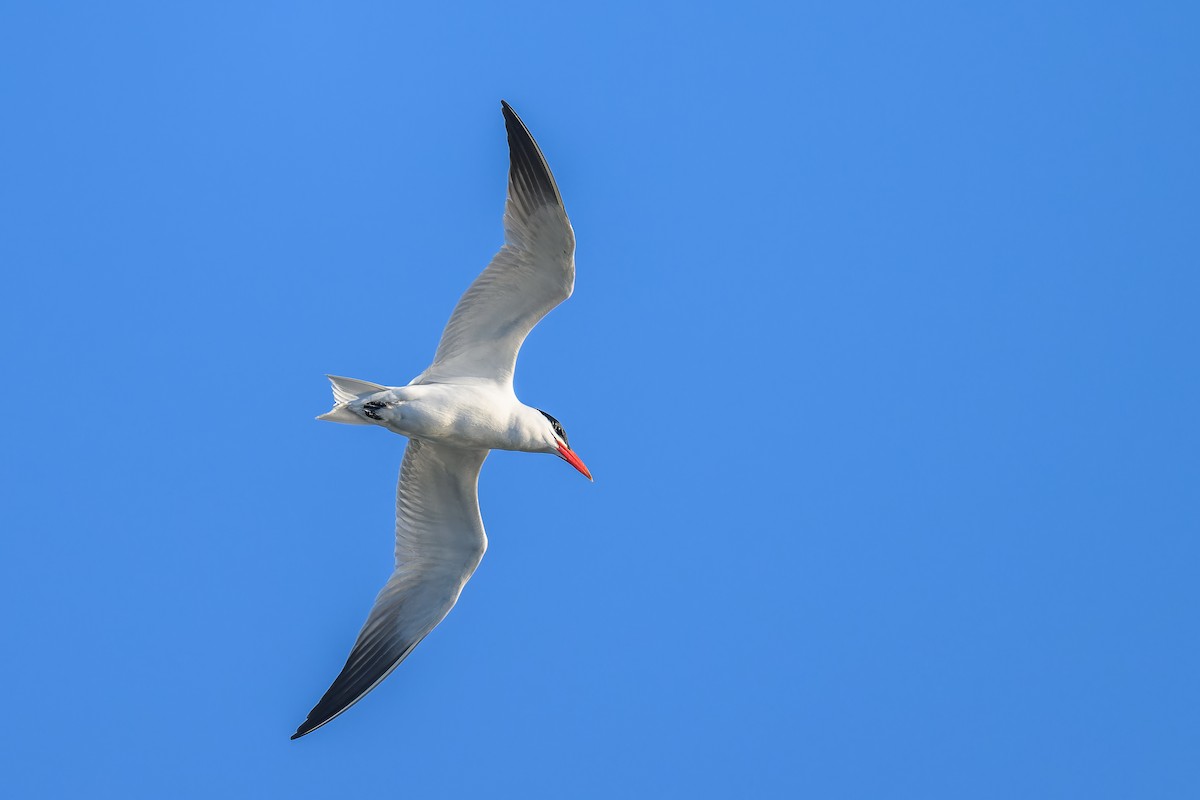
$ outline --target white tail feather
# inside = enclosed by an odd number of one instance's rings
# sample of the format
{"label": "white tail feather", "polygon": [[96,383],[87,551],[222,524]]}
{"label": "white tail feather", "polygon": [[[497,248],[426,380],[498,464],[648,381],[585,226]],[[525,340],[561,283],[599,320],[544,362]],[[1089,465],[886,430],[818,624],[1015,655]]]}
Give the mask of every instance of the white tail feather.
{"label": "white tail feather", "polygon": [[335,401],[334,407],[328,412],[317,417],[318,420],[337,422],[347,424],[372,424],[370,420],[361,417],[348,407],[350,403],[362,397],[371,395],[381,391],[385,391],[386,387],[371,382],[331,375],[326,375],[331,383]]}
{"label": "white tail feather", "polygon": [[349,424],[370,424],[370,421],[361,417],[356,414],[347,406],[344,405],[334,406],[332,410],[316,417],[317,420],[328,421]]}
{"label": "white tail feather", "polygon": [[384,386],[370,382],[331,375],[326,376],[331,382],[336,404],[345,404],[364,395],[372,394],[387,390]]}

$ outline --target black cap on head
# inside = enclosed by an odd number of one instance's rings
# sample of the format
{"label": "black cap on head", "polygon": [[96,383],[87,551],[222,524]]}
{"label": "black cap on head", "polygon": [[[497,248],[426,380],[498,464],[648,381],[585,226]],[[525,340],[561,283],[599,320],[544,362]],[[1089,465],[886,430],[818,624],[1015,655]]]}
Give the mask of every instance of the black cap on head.
{"label": "black cap on head", "polygon": [[560,422],[555,418],[541,409],[536,409],[550,421],[555,432],[567,447],[570,448],[567,436]]}

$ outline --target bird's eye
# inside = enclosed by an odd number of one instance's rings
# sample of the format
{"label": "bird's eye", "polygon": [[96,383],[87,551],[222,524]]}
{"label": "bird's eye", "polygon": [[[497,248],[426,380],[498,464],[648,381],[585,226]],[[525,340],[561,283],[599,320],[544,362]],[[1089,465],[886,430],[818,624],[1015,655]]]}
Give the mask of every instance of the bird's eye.
{"label": "bird's eye", "polygon": [[565,431],[559,421],[547,413],[539,409],[536,409],[548,419],[556,435],[562,440],[565,445],[569,448],[569,443]]}

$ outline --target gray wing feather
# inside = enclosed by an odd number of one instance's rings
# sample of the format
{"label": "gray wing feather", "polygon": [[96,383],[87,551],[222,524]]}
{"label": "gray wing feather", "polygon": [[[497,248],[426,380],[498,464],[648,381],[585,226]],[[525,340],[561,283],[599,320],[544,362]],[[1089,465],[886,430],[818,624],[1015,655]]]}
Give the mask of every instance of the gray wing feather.
{"label": "gray wing feather", "polygon": [[557,185],[541,151],[523,123],[506,103],[502,103],[510,151],[510,168],[504,221],[505,243],[484,272],[480,274],[459,301],[443,333],[432,365],[412,383],[427,383],[477,378],[511,384],[518,352],[528,333],[549,311],[572,295],[575,275],[574,254],[575,240]]}
{"label": "gray wing feather", "polygon": [[382,589],[340,674],[292,737],[301,737],[338,716],[379,684],[449,612],[486,550],[486,539],[478,507],[477,479],[488,450],[464,450],[412,439],[407,446],[397,489],[396,570]]}

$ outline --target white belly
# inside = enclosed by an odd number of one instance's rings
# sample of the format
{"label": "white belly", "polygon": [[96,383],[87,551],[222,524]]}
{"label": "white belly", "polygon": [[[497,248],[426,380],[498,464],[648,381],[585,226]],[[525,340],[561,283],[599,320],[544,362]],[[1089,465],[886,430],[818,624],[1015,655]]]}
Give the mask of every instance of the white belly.
{"label": "white belly", "polygon": [[376,410],[377,423],[402,435],[463,447],[476,447],[494,449],[514,449],[518,446],[515,413],[519,405],[515,397],[490,387],[434,384],[392,388],[367,399],[386,404]]}

